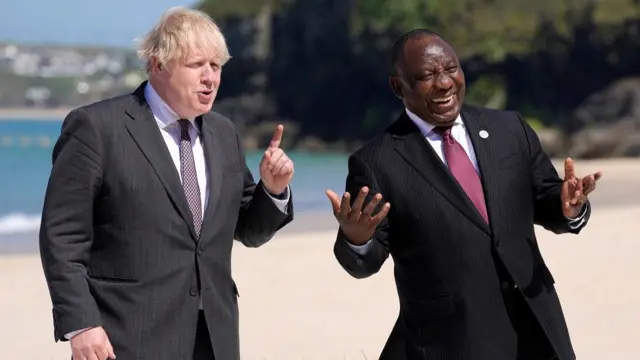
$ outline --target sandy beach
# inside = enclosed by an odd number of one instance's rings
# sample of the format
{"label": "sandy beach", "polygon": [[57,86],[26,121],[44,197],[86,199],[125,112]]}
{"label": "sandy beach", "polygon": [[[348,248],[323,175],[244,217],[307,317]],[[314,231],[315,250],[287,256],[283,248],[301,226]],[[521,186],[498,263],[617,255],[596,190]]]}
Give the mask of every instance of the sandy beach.
{"label": "sandy beach", "polygon": [[[327,212],[317,216],[314,228],[308,226],[311,215],[300,215],[292,225],[268,244],[258,249],[234,247],[234,275],[240,294],[241,343],[243,360],[327,360],[376,359],[397,316],[398,307],[393,278],[393,264],[390,259],[375,276],[362,280],[353,279],[343,271],[334,258],[332,251],[336,228],[328,208]],[[538,239],[547,264],[553,273],[579,360],[628,360],[640,358],[640,351],[635,342],[640,338],[637,327],[640,322],[640,291],[634,286],[640,273],[640,243],[638,239],[640,208],[640,159],[576,163],[579,175],[601,169],[605,174],[592,198],[593,214],[589,226],[579,235],[555,235],[537,227]],[[36,360],[67,360],[70,354],[68,343],[54,343],[53,337],[50,300],[42,274],[38,254],[31,250],[0,255],[0,340],[5,359]]]}

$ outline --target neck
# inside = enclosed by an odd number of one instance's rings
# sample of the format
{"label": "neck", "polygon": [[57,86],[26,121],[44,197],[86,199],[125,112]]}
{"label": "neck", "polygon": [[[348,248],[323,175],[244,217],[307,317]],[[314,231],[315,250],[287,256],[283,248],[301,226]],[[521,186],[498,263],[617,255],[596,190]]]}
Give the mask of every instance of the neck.
{"label": "neck", "polygon": [[151,77],[150,77],[148,81],[152,88],[160,98],[161,99],[168,105],[169,103],[167,100],[167,98],[163,88],[156,80],[155,78]]}
{"label": "neck", "polygon": [[180,118],[187,118],[179,114],[171,104],[165,91],[163,86],[157,82],[155,78],[151,77],[149,77],[149,84],[150,84],[152,88],[161,100]]}

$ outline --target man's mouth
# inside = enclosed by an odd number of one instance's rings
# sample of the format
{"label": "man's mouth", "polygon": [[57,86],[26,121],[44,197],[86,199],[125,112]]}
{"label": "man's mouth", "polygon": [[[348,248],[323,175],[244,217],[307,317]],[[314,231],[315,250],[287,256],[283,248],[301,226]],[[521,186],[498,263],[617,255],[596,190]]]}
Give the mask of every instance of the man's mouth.
{"label": "man's mouth", "polygon": [[440,98],[435,98],[431,100],[433,102],[439,105],[447,105],[451,103],[454,99],[455,95],[455,93],[449,96]]}
{"label": "man's mouth", "polygon": [[204,90],[199,92],[202,94],[207,95],[207,96],[211,94],[213,92],[210,90]]}

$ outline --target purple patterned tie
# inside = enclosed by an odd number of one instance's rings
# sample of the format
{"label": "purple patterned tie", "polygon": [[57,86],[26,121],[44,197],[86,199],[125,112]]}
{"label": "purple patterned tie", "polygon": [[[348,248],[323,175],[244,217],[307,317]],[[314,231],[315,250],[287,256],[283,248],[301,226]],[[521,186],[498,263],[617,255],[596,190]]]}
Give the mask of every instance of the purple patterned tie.
{"label": "purple patterned tie", "polygon": [[449,169],[475,206],[485,221],[489,223],[483,190],[480,178],[463,147],[459,144],[451,134],[451,126],[446,127],[437,127],[433,130],[443,137],[443,148]]}
{"label": "purple patterned tie", "polygon": [[182,183],[186,197],[193,219],[196,234],[199,238],[202,225],[202,218],[201,197],[200,188],[198,182],[191,140],[189,133],[190,123],[188,120],[182,119],[178,121],[181,130],[180,143],[180,168],[182,179]]}

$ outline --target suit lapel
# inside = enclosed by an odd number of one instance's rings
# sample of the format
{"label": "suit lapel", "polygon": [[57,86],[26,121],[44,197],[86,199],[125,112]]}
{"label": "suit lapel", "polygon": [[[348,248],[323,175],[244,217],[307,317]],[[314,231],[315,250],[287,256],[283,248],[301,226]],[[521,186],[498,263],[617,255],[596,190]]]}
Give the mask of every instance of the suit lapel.
{"label": "suit lapel", "polygon": [[450,172],[419,130],[408,117],[405,113],[399,119],[394,125],[391,130],[394,141],[395,150],[433,187],[445,198],[450,202],[462,213],[483,230],[489,234],[489,228]]}
{"label": "suit lapel", "polygon": [[[499,178],[499,162],[500,156],[499,141],[496,135],[500,129],[493,128],[483,112],[471,107],[464,107],[461,114],[476,155],[488,213],[492,228],[494,228],[494,219],[498,219],[499,207]],[[486,139],[479,136],[481,131],[485,131]]]}
{"label": "suit lapel", "polygon": [[126,124],[126,128],[142,152],[153,168],[163,185],[182,218],[188,223],[193,240],[197,239],[191,215],[181,182],[179,175],[160,132],[161,131],[146,101],[144,94],[145,81],[133,94],[131,103],[125,111],[132,118]]}
{"label": "suit lapel", "polygon": [[200,125],[201,133],[201,139],[203,146],[204,154],[209,178],[208,183],[209,194],[207,198],[207,205],[203,214],[203,226],[201,232],[201,238],[207,238],[206,235],[214,223],[213,221],[207,221],[207,219],[213,216],[221,195],[222,177],[223,172],[220,159],[220,155],[224,153],[221,148],[221,142],[216,140],[215,121],[213,117],[207,115],[199,117],[198,121]]}

